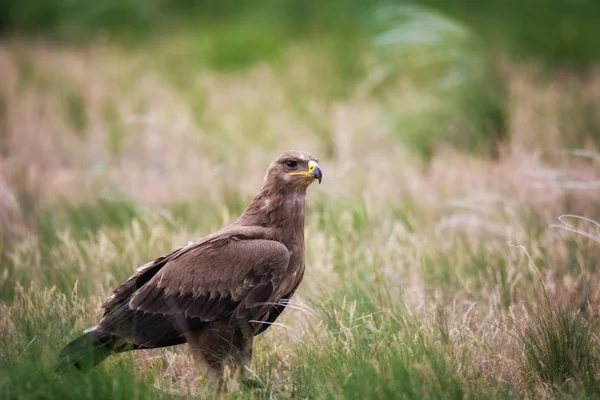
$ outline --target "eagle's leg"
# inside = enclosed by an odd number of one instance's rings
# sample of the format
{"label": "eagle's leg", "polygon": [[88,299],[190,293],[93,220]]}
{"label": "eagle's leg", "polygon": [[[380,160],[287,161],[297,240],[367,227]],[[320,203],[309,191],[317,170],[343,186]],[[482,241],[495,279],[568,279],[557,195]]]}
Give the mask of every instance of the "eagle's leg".
{"label": "eagle's leg", "polygon": [[192,354],[197,366],[202,374],[205,376],[208,381],[209,386],[215,388],[220,388],[223,382],[224,375],[223,364],[211,362],[210,357],[201,349],[196,348],[192,348]]}
{"label": "eagle's leg", "polygon": [[221,361],[223,368],[223,374],[224,382],[230,391],[238,391],[241,384],[245,384],[252,380],[252,374],[249,368],[252,360],[252,337],[246,339],[239,330],[227,338],[227,345],[221,348],[221,352],[222,356]]}
{"label": "eagle's leg", "polygon": [[205,375],[212,387],[220,387],[224,384],[230,387],[235,387],[238,381],[252,380],[249,368],[252,358],[252,346],[253,338],[245,336],[241,331],[227,331],[227,324],[216,322],[199,330],[186,333],[186,338],[193,357],[201,373]]}
{"label": "eagle's leg", "polygon": [[204,375],[208,381],[209,386],[216,388],[221,388],[224,376],[223,365],[220,359],[211,348],[207,342],[207,336],[203,329],[196,332],[191,332],[185,335],[193,358],[200,373]]}
{"label": "eagle's leg", "polygon": [[258,388],[263,386],[263,383],[257,378],[250,368],[252,357],[253,349],[252,351],[253,340],[253,336],[248,339],[244,339],[243,343],[239,348],[240,379],[243,385],[250,388]]}
{"label": "eagle's leg", "polygon": [[244,380],[248,380],[252,379],[250,368],[250,366],[252,359],[252,351],[253,337],[249,337],[251,338],[244,339],[239,349],[239,355],[242,377]]}
{"label": "eagle's leg", "polygon": [[222,356],[221,361],[223,368],[224,378],[229,381],[233,380],[240,381],[244,381],[251,378],[252,374],[249,368],[252,360],[252,338],[248,339],[241,338],[241,335],[235,334],[232,341],[228,343],[228,346],[221,348],[221,352]]}

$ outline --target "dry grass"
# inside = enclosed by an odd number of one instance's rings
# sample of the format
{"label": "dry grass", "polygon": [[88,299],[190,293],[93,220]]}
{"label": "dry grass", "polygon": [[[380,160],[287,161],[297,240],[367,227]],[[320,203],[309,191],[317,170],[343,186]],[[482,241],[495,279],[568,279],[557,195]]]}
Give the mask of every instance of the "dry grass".
{"label": "dry grass", "polygon": [[[125,54],[113,48],[61,49],[28,43],[11,43],[0,46],[0,97],[5,105],[0,140],[0,214],[6,246],[0,247],[2,300],[0,355],[0,396],[8,398],[23,396],[16,384],[28,381],[30,390],[64,397],[66,384],[79,387],[75,377],[47,378],[56,352],[65,342],[95,322],[100,301],[139,264],[233,220],[260,185],[265,168],[276,154],[289,148],[303,148],[320,156],[325,175],[323,185],[310,188],[307,227],[307,274],[296,299],[301,302],[298,310],[287,310],[281,322],[260,339],[252,368],[262,389],[243,388],[243,397],[310,397],[499,398],[591,396],[598,380],[597,357],[599,339],[594,326],[600,307],[600,263],[598,194],[599,165],[593,139],[570,143],[571,126],[580,138],[593,130],[564,104],[580,96],[597,107],[598,73],[593,72],[584,85],[569,76],[552,77],[543,87],[530,76],[538,72],[507,67],[509,134],[499,161],[442,148],[426,166],[382,127],[383,105],[358,91],[340,100],[326,89],[336,74],[314,50],[289,49],[280,68],[262,64],[231,75],[199,70],[183,87],[146,53]],[[93,387],[113,382],[109,392],[79,393],[81,397],[143,397],[208,394],[183,349],[144,352],[111,360],[85,382]],[[556,157],[564,146],[585,146],[593,157]],[[569,219],[567,230],[551,227],[565,213],[590,219]],[[93,203],[106,193],[123,195],[126,201]],[[567,130],[555,116],[558,109],[574,121]],[[89,228],[97,213],[112,223]],[[546,361],[559,348],[559,368]],[[113,213],[127,206],[133,210],[129,217]]]}

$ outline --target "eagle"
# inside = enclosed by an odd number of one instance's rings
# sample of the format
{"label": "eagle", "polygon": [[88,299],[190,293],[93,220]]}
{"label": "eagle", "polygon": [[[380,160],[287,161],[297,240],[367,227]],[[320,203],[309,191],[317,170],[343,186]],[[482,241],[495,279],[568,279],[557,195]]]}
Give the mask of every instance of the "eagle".
{"label": "eagle", "polygon": [[222,381],[226,366],[242,373],[251,362],[253,338],[268,329],[281,314],[303,279],[305,264],[304,231],[307,187],[316,179],[321,184],[322,172],[316,157],[307,152],[295,150],[283,153],[268,166],[262,189],[236,221],[216,232],[187,244],[142,266],[125,282],[116,288],[102,306],[102,316],[98,324],[70,343],[61,352],[59,358],[61,367],[71,365],[81,369],[91,369],[110,355],[131,350],[160,348],[187,343],[194,359],[212,383]]}

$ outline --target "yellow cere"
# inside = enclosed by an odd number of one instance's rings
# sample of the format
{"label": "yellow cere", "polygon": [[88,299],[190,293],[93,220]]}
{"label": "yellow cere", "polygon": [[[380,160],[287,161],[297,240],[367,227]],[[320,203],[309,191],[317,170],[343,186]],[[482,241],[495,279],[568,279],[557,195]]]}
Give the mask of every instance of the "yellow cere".
{"label": "yellow cere", "polygon": [[312,160],[308,162],[308,170],[307,172],[301,171],[303,172],[291,172],[287,174],[293,176],[298,176],[298,175],[306,177],[313,178],[313,175],[311,174],[318,165],[316,162]]}

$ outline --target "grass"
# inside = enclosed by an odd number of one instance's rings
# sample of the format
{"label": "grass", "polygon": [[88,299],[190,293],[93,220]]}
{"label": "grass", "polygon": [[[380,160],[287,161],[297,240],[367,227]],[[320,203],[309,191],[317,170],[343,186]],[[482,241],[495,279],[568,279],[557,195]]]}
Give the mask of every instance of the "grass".
{"label": "grass", "polygon": [[532,321],[528,324],[522,324],[517,336],[525,356],[523,360],[527,378],[531,381],[536,379],[558,389],[562,388],[567,382],[575,380],[593,387],[596,382],[598,370],[597,350],[593,332],[595,328],[579,314],[560,309],[548,303],[547,307],[532,315]]}
{"label": "grass", "polygon": [[[469,90],[488,80],[468,80],[456,91],[437,91],[436,74],[449,71],[441,67],[419,75],[416,66],[391,64],[384,87],[365,91],[374,70],[390,61],[367,44],[335,62],[334,41],[279,43],[273,57],[237,55],[239,31],[225,32],[233,37],[220,56],[214,44],[223,32],[215,31],[214,36],[195,40],[188,31],[134,50],[95,44],[80,49],[13,39],[0,45],[0,96],[2,103],[0,189],[0,398],[129,398],[220,397],[206,387],[184,347],[116,356],[88,375],[54,373],[58,349],[96,321],[101,301],[138,266],[194,238],[203,236],[234,220],[260,187],[267,164],[284,149],[303,148],[319,156],[325,177],[322,185],[310,187],[306,225],[307,271],[296,298],[299,309],[285,311],[281,324],[257,340],[252,372],[262,386],[219,395],[225,398],[534,398],[593,398],[598,382],[598,317],[600,256],[597,227],[590,220],[600,220],[597,204],[597,144],[591,107],[597,105],[598,72],[591,71],[586,78],[576,73],[549,74],[536,66],[497,64],[503,92],[485,89],[472,98]],[[472,151],[496,130],[495,115],[503,122],[496,152]],[[552,227],[564,213],[585,216],[588,220],[569,218],[569,230]],[[479,49],[461,46],[480,66]],[[403,83],[403,74],[421,79],[419,87]],[[587,153],[561,151],[567,145],[585,146]],[[473,104],[489,111],[470,113]],[[418,56],[433,53],[413,48]],[[449,93],[448,102],[434,98]],[[590,104],[585,112],[574,104]],[[474,39],[468,27],[464,39]],[[477,96],[492,96],[489,104]],[[244,40],[262,40],[259,34]],[[440,136],[424,138],[426,131]],[[231,68],[214,67],[230,62]]]}
{"label": "grass", "polygon": [[[325,310],[331,314],[326,316],[326,335],[319,343],[300,349],[301,362],[293,371],[294,375],[299,375],[301,384],[295,395],[299,397],[310,397],[314,392],[325,398],[417,398],[463,398],[467,393],[474,394],[475,390],[456,371],[453,365],[446,359],[444,348],[432,341],[430,336],[419,328],[419,324],[413,321],[396,304],[396,309],[377,310],[369,314],[359,313],[356,299]],[[322,368],[313,368],[318,364]]]}
{"label": "grass", "polygon": [[[373,68],[366,81],[366,89],[378,93],[390,109],[388,119],[393,122],[393,128],[408,147],[416,150],[428,160],[441,143],[446,143],[470,152],[495,153],[495,146],[505,133],[504,98],[503,87],[490,63],[483,43],[476,32],[467,25],[427,8],[401,4],[378,8],[373,18],[373,31],[370,50],[375,61]],[[405,110],[407,103],[411,107]]]}
{"label": "grass", "polygon": [[136,367],[131,357],[125,357],[111,364],[110,369],[100,368],[89,374],[84,375],[76,373],[59,374],[54,370],[56,366],[56,352],[60,350],[62,338],[73,334],[73,326],[79,326],[81,319],[76,315],[86,308],[75,290],[68,296],[58,292],[56,288],[46,289],[39,287],[28,290],[18,286],[16,298],[10,310],[4,309],[5,315],[2,322],[8,322],[6,318],[10,314],[10,327],[3,326],[3,337],[0,349],[0,368],[2,375],[0,382],[0,393],[3,398],[24,398],[39,399],[46,398],[91,399],[114,398],[123,399],[166,398],[161,393],[153,389],[148,376],[141,376],[135,373]]}
{"label": "grass", "polygon": [[549,0],[543,10],[538,10],[536,1],[527,0],[521,2],[497,0],[485,0],[474,4],[468,0],[420,0],[419,3],[433,7],[467,23],[479,32],[486,42],[520,60],[540,62],[544,67],[572,67],[585,68],[596,64],[599,54],[592,34],[598,28],[590,16],[598,12],[598,3],[585,1],[577,4],[562,0]]}
{"label": "grass", "polygon": [[[369,29],[369,16],[372,12],[391,6],[418,5],[442,12],[470,26],[489,43],[519,59],[538,60],[551,67],[570,65],[584,67],[593,64],[600,57],[595,40],[598,35],[598,28],[594,17],[599,8],[594,1],[549,0],[543,10],[539,10],[535,0],[520,1],[482,0],[475,5],[469,0],[335,0],[324,2],[309,0],[296,1],[252,0],[241,5],[232,1],[214,2],[198,0],[175,0],[167,2],[132,0],[120,1],[108,0],[99,5],[80,0],[25,0],[3,4],[0,10],[0,30],[9,34],[44,35],[69,43],[75,43],[92,38],[103,40],[107,38],[136,43],[146,35],[156,33],[160,36],[171,31],[173,27],[189,24],[214,29],[216,21],[234,22],[234,26],[243,27],[246,21],[259,21],[261,25],[255,25],[248,35],[235,35],[235,27],[224,35],[230,46],[224,46],[223,60],[228,63],[248,60],[247,55],[266,44],[271,54],[273,40],[277,45],[281,38],[290,39],[311,35],[319,38],[338,33],[341,37],[359,36]],[[270,27],[281,34],[277,36],[264,34],[264,27]],[[243,43],[252,43],[256,46],[238,46]]]}

